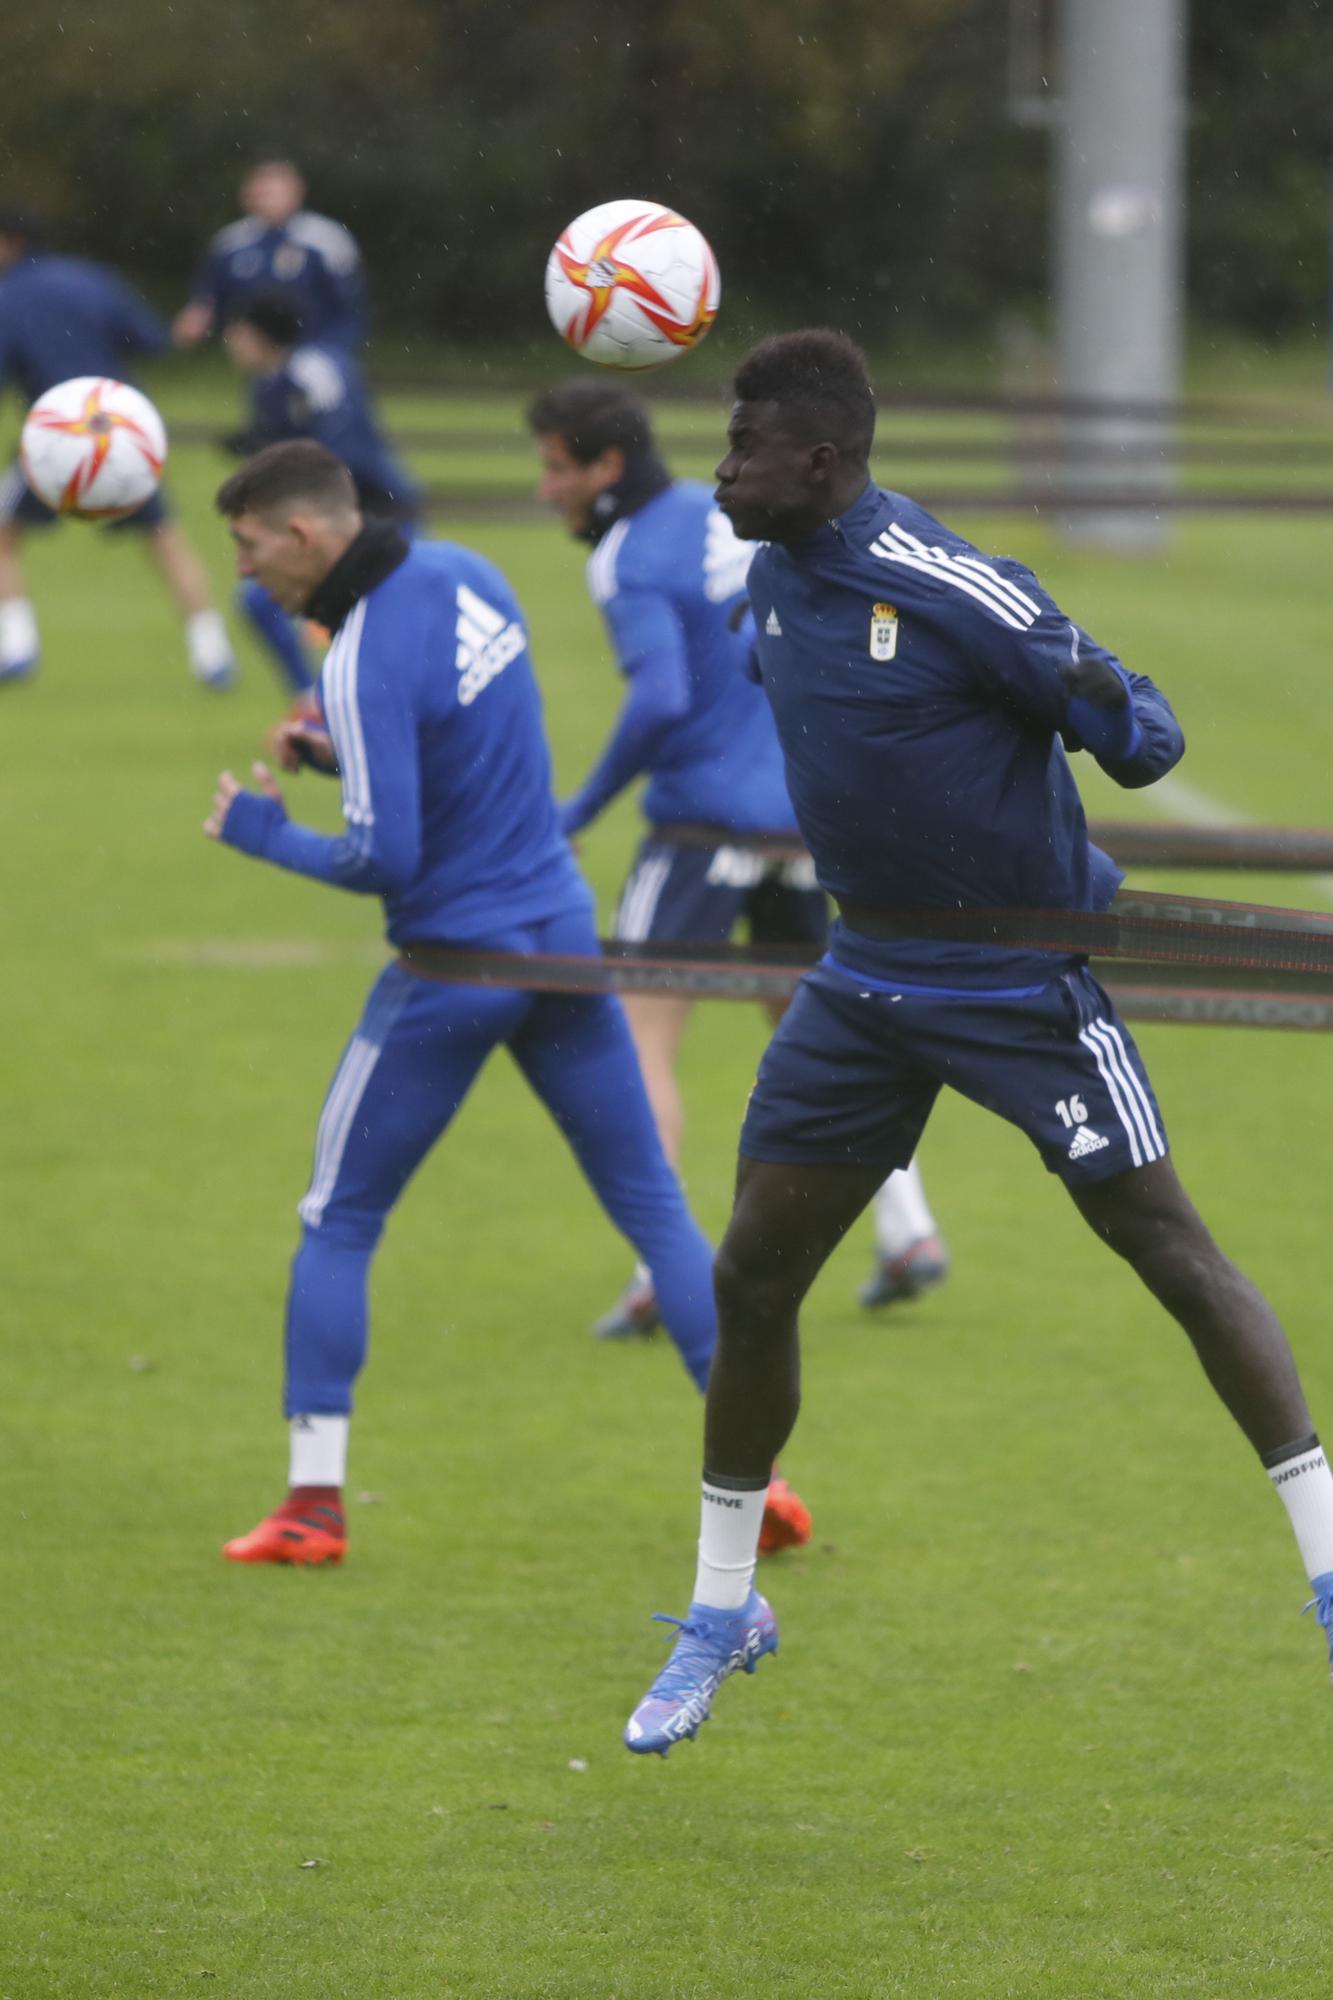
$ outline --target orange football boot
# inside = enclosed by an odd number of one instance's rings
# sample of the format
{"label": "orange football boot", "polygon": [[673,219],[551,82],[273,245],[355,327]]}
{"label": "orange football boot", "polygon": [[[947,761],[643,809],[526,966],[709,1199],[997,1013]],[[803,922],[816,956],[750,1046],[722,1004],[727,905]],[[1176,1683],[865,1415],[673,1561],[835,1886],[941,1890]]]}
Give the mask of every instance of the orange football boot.
{"label": "orange football boot", "polygon": [[294,1496],[247,1534],[226,1542],[222,1552],[224,1559],[239,1562],[301,1565],[340,1564],[347,1548],[346,1523],[340,1499],[314,1498],[309,1495]]}
{"label": "orange football boot", "polygon": [[759,1555],[770,1555],[783,1549],[804,1545],[812,1535],[812,1517],[807,1507],[785,1479],[775,1473],[767,1489],[764,1513],[758,1545]]}

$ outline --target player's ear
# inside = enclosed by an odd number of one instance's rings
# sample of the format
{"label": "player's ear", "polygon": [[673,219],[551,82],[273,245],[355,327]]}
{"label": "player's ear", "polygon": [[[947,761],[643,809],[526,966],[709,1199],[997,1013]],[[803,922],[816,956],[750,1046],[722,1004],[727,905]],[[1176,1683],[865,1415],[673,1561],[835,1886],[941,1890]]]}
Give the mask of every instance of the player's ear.
{"label": "player's ear", "polygon": [[599,468],[606,478],[607,485],[617,485],[624,476],[626,465],[625,453],[621,447],[613,445],[606,448],[597,461]]}
{"label": "player's ear", "polygon": [[810,447],[807,456],[807,463],[812,481],[823,483],[834,476],[840,455],[837,446],[831,443],[823,442]]}

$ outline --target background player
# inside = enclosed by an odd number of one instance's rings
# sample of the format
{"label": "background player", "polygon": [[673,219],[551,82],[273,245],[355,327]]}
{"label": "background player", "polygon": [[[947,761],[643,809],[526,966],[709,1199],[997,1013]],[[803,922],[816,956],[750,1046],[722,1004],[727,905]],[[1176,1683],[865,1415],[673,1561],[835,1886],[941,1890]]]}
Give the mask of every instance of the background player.
{"label": "background player", "polygon": [[[782,754],[767,703],[745,671],[754,632],[743,607],[751,554],[701,483],[673,481],[657,449],[647,408],[624,385],[581,377],[538,396],[527,412],[543,467],[540,490],[573,535],[594,544],[587,576],[628,688],[615,728],[593,770],[561,810],[566,833],[579,833],[637,776],[648,774],[642,807],[649,823],[618,905],[614,935],[625,940],[723,942],[744,918],[754,942],[819,945],[827,930],[827,907],[808,856],[779,860],[763,853],[763,837],[800,842],[783,772]],[[914,1161],[888,1178],[875,1197],[876,1267],[860,1296],[868,1307],[914,1297],[944,1280],[948,1262]],[[692,1002],[677,995],[626,995],[625,1005],[664,1148],[678,1166],[685,1118],[675,1068]],[[620,1301],[594,1328],[603,1338],[650,1331],[657,1319],[651,1276],[640,1267]],[[783,1006],[771,1002],[765,1009],[776,1022]]]}
{"label": "background player", "polygon": [[[402,951],[440,940],[508,951],[596,953],[593,901],[558,825],[540,706],[521,612],[502,574],[459,544],[409,544],[392,523],[362,521],[350,472],[321,445],[303,441],[269,447],[223,484],[217,506],[230,522],[240,574],[258,576],[288,613],[308,612],[335,635],[320,682],[329,735],[289,724],[287,747],[338,765],[347,830],[336,839],[290,823],[277,785],[261,764],[255,793],[223,773],[205,831],[232,847],[320,881],[384,899],[389,939]],[[340,1560],[347,1540],[342,1501],[352,1389],[366,1352],[368,1268],[389,1211],[417,1165],[448,1125],[490,1052],[504,1043],[557,1122],[608,1214],[655,1269],[664,1320],[695,1383],[704,1385],[715,1336],[710,1252],[659,1144],[622,1011],[611,996],[548,995],[437,984],[394,962],[379,976],[325,1101],[288,1299],[286,1410],[292,1426],[288,1500],[224,1553],[240,1562]],[[808,1536],[808,1515],[783,1484],[776,1516]]]}
{"label": "background player", "polygon": [[178,346],[191,349],[223,327],[237,302],[255,290],[280,290],[292,300],[307,338],[352,349],[366,339],[367,317],[363,268],[356,241],[342,224],[303,208],[307,183],[292,161],[274,159],[255,164],[241,184],[240,199],[246,214],[214,235],[192,286],[190,299],[173,321],[172,337]]}
{"label": "background player", "polygon": [[[422,501],[418,487],[392,453],[379,427],[368,388],[357,364],[336,345],[304,339],[298,311],[292,294],[267,290],[243,298],[233,307],[222,334],[230,360],[252,381],[251,423],[247,431],[228,443],[246,455],[273,443],[307,436],[328,447],[351,471],[362,515],[413,523]],[[286,680],[298,693],[312,686],[313,678],[297,628],[256,579],[247,579],[238,587],[237,602],[275,658]]]}
{"label": "background player", "polygon": [[727,453],[718,468],[719,502],[743,538],[765,542],[750,571],[758,666],[783,743],[793,801],[821,881],[841,906],[827,957],[804,981],[767,1051],[743,1125],[734,1214],[716,1264],[720,1339],[707,1397],[703,1522],[694,1599],[669,1664],[626,1727],[631,1750],[661,1750],[697,1729],[722,1678],[777,1646],[773,1613],[751,1584],[765,1469],[791,1432],[799,1405],[797,1309],[815,1275],[888,1168],[910,1156],[943,1081],[1019,1125],[1065,1184],[1084,1218],[1186,1330],[1213,1387],[1266,1466],[1285,1504],[1333,1646],[1333,1485],[1283,1332],[1266,1301],[1219,1250],[1181,1187],[1168,1154],[1157,1104],[1133,1039],[1081,958],[923,936],[921,914],[969,907],[1104,910],[1123,876],[1091,843],[1064,747],[1087,750],[1121,786],[1146,786],[1179,761],[1184,741],[1166,700],[1066,618],[1020,563],[985,557],[906,498],[869,483],[875,405],[860,351],[833,332],[807,332],[762,342],[738,371]]}
{"label": "background player", "polygon": [[[29,405],[58,382],[84,375],[132,380],[134,362],[167,346],[166,328],[143,300],[117,274],[88,260],[54,255],[43,248],[36,223],[19,210],[0,211],[0,389],[10,379]],[[161,489],[133,514],[110,524],[112,530],[137,529],[183,616],[189,669],[204,685],[226,687],[235,678],[235,664],[225,625],[213,604],[207,574],[180,527],[171,519]],[[58,518],[29,490],[17,461],[0,478],[0,680],[30,677],[39,662],[40,644],[35,609],[27,593],[19,552],[26,529],[51,525]]]}

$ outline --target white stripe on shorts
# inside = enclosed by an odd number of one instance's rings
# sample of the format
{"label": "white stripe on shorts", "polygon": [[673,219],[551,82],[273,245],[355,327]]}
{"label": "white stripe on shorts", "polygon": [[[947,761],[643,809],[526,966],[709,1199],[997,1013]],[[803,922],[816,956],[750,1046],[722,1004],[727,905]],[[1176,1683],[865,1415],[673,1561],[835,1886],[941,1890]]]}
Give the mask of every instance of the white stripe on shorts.
{"label": "white stripe on shorts", "polygon": [[1143,1110],[1144,1095],[1121,1044],[1107,1032],[1108,1024],[1099,1018],[1080,1031],[1079,1038],[1092,1053],[1129,1141],[1132,1164],[1139,1167],[1163,1155],[1165,1148],[1150,1116],[1145,1122]]}
{"label": "white stripe on shorts", "polygon": [[669,854],[647,857],[635,871],[626,887],[617,915],[616,935],[619,940],[627,942],[640,942],[646,939],[662,893],[670,873],[674,856]]}
{"label": "white stripe on shorts", "polygon": [[1128,1055],[1119,1028],[1111,1021],[1099,1017],[1092,1025],[1117,1052],[1119,1072],[1125,1080],[1135,1117],[1144,1135],[1146,1155],[1150,1160],[1165,1156],[1166,1146],[1157,1124],[1150,1098]]}

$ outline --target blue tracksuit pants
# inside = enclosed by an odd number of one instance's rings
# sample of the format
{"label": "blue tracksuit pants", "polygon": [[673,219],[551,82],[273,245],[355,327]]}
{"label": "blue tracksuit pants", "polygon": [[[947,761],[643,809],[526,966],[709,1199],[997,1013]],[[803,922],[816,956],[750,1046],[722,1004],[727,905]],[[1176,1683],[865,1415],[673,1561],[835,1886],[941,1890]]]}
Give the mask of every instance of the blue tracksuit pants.
{"label": "blue tracksuit pants", "polygon": [[[293,1265],[286,1317],[286,1414],[346,1414],[368,1341],[367,1284],[370,1262],[389,1212],[418,1164],[445,1131],[490,1052],[504,1044],[559,1126],[605,1211],[653,1273],[661,1316],[696,1385],[705,1384],[716,1333],[710,1251],[662,1151],[622,1009],[613,997],[545,994],[440,984],[393,965],[380,974],[333,1079],[319,1124],[311,1184],[299,1207],[304,1234]],[[486,939],[486,949],[591,953],[597,950],[592,922],[581,911]]]}

